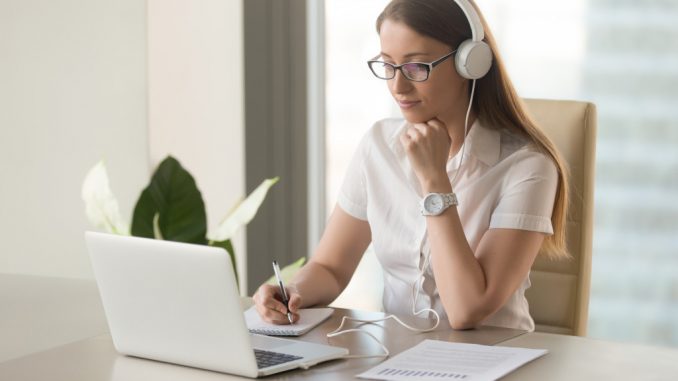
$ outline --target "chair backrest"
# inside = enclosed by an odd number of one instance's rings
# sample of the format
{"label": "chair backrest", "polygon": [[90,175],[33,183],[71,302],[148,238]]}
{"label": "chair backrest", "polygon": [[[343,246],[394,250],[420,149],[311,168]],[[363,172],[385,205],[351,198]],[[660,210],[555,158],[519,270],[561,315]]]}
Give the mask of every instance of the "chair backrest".
{"label": "chair backrest", "polygon": [[593,202],[596,126],[596,109],[594,104],[586,102],[572,101],[525,99],[528,112],[560,151],[570,170],[570,191],[569,217],[567,223],[567,244],[572,260],[550,260],[540,255],[532,267],[530,277],[532,285],[526,292],[531,314],[535,321],[537,331],[585,336],[587,328],[591,267],[593,220]]}

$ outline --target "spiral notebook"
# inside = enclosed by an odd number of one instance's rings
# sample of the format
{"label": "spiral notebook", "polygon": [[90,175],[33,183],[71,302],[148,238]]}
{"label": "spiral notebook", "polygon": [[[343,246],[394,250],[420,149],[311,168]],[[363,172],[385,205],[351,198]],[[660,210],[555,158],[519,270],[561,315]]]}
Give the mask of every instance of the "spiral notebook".
{"label": "spiral notebook", "polygon": [[254,306],[244,312],[247,327],[250,332],[260,334],[275,336],[299,336],[305,334],[331,316],[334,311],[332,308],[312,308],[300,310],[300,319],[296,323],[289,325],[283,325],[271,324],[263,321],[257,312]]}

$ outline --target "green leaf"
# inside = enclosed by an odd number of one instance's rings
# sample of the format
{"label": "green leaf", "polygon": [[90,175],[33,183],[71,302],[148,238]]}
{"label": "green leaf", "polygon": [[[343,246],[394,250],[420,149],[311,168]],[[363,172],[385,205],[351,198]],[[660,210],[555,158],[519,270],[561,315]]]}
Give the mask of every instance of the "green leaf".
{"label": "green leaf", "polygon": [[[300,269],[306,261],[306,257],[301,257],[291,264],[281,269],[281,276],[283,283],[287,284],[291,281],[294,276]],[[276,280],[275,275],[274,275],[265,282],[273,285],[278,285],[277,278]]]}
{"label": "green leaf", "polygon": [[279,181],[279,177],[264,180],[244,201],[239,203],[227,217],[223,220],[214,233],[209,235],[208,238],[213,241],[223,241],[231,238],[238,229],[250,222],[255,215],[265,198],[269,188]]}
{"label": "green leaf", "polygon": [[228,253],[230,257],[233,269],[236,279],[236,284],[240,285],[239,284],[239,280],[234,251],[231,240],[227,240],[218,242],[214,241],[210,241],[209,244],[211,246],[224,248]]}
{"label": "green leaf", "polygon": [[95,226],[99,228],[103,228],[110,233],[125,235],[129,235],[129,228],[122,218],[120,213],[118,201],[110,189],[108,175],[103,161],[100,161],[90,169],[86,176],[82,186],[81,195],[86,207],[86,214],[90,222]]}
{"label": "green leaf", "polygon": [[[193,178],[174,157],[168,156],[155,171],[149,184],[142,192],[134,210],[131,233],[135,236],[150,238],[154,238],[158,235],[166,240],[199,244],[208,244],[206,239],[207,221],[204,202]],[[158,214],[155,226],[158,231],[154,231],[154,217]]]}

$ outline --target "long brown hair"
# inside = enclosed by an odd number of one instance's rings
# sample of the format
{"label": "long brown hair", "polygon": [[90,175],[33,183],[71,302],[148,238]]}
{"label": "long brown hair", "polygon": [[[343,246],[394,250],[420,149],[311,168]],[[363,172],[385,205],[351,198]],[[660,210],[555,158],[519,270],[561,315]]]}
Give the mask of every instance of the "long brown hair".
{"label": "long brown hair", "polygon": [[[545,240],[541,252],[552,258],[565,258],[569,256],[566,246],[566,224],[568,201],[568,170],[556,147],[527,113],[523,102],[517,94],[504,66],[495,41],[482,15],[473,1],[469,0],[478,13],[484,28],[485,36],[484,40],[490,47],[493,53],[493,61],[489,72],[482,78],[476,81],[476,86],[473,110],[481,122],[487,126],[500,126],[520,131],[528,136],[541,151],[551,157],[557,168],[559,180],[551,219],[554,233]],[[392,0],[378,17],[376,24],[378,34],[384,20],[388,19],[404,23],[420,34],[433,38],[448,45],[452,49],[458,47],[461,42],[472,37],[470,25],[463,11],[454,0]]]}

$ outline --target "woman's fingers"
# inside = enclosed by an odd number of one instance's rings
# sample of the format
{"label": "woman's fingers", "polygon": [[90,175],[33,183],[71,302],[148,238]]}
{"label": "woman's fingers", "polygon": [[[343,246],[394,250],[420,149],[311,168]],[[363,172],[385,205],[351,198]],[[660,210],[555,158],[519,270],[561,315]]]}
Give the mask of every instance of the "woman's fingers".
{"label": "woman's fingers", "polygon": [[409,126],[406,132],[406,133],[410,140],[417,141],[421,134],[419,130],[413,126]]}
{"label": "woman's fingers", "polygon": [[413,128],[419,135],[423,136],[427,136],[429,131],[427,130],[431,127],[427,124],[421,123],[416,123],[410,128]]}
{"label": "woman's fingers", "polygon": [[277,299],[276,296],[279,292],[277,287],[265,284],[258,289],[253,298],[257,311],[264,321],[279,324],[289,323],[286,316],[287,310],[284,304]]}
{"label": "woman's fingers", "polygon": [[262,309],[257,306],[257,311],[263,320],[269,323],[278,324],[282,325],[283,324],[290,324],[286,314],[283,314],[278,311],[273,310],[264,308]]}
{"label": "woman's fingers", "polygon": [[295,292],[291,292],[290,295],[290,299],[288,305],[290,312],[295,313],[297,313],[301,306],[301,298],[299,294]]}
{"label": "woman's fingers", "polygon": [[428,121],[425,124],[433,128],[441,130],[446,130],[446,127],[444,123],[437,119],[432,119]]}
{"label": "woman's fingers", "polygon": [[447,130],[445,125],[440,121],[436,119],[432,119],[424,123],[416,123],[407,128],[406,134],[409,139],[415,141],[429,137],[436,138],[444,136],[447,136]]}
{"label": "woman's fingers", "polygon": [[[280,291],[278,286],[263,284],[257,291],[253,297],[257,311],[264,321],[276,324],[290,324],[287,315],[288,310],[282,302],[277,298],[280,298]],[[287,290],[290,301],[288,304],[292,317],[292,321],[295,322],[299,320],[298,310],[301,304],[301,298],[294,288],[288,288]]]}

